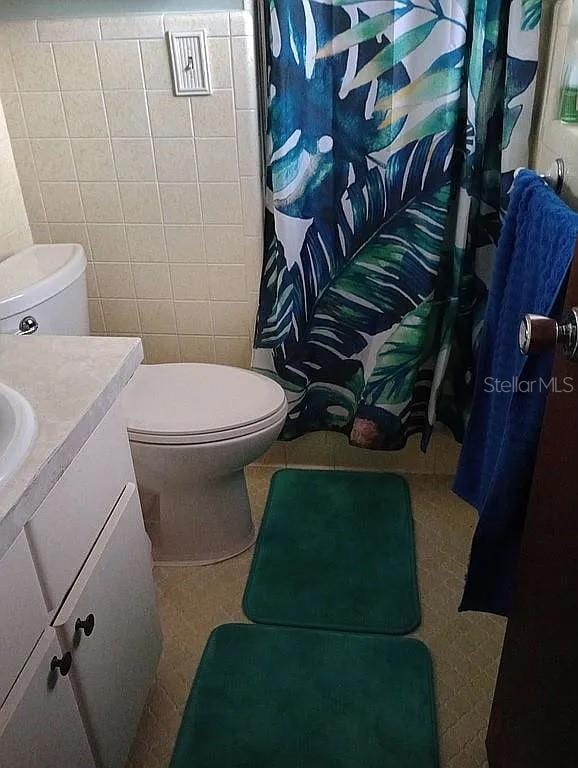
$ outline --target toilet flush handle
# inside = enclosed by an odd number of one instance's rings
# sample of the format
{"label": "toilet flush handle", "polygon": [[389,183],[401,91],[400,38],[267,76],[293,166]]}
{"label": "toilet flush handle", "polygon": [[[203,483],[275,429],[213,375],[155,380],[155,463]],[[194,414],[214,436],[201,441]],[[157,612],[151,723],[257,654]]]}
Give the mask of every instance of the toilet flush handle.
{"label": "toilet flush handle", "polygon": [[15,335],[30,335],[38,331],[38,323],[36,319],[32,316],[26,316],[20,321],[19,325],[19,329]]}

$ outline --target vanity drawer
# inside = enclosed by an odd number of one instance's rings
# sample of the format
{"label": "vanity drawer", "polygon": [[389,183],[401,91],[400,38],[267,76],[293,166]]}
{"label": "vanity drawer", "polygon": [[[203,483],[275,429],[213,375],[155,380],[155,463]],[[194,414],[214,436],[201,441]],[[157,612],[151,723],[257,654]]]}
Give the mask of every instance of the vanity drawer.
{"label": "vanity drawer", "polygon": [[58,608],[74,581],[106,521],[127,483],[134,482],[134,473],[127,434],[118,402],[107,414],[25,527],[49,612]]}
{"label": "vanity drawer", "polygon": [[45,627],[48,617],[40,586],[24,532],[22,532],[6,553],[0,560],[0,615],[2,619],[0,627],[0,704],[3,702]]}

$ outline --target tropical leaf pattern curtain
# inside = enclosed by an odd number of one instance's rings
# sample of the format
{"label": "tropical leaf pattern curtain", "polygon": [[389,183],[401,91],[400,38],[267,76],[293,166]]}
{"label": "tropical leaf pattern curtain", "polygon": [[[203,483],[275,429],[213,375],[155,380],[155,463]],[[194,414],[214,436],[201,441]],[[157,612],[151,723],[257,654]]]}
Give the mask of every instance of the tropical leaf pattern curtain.
{"label": "tropical leaf pattern curtain", "polygon": [[460,438],[475,374],[475,352],[493,254],[514,170],[528,163],[528,141],[537,57],[541,0],[266,0],[268,93],[265,253],[252,366],[279,381],[286,390],[290,408],[283,435],[287,440],[321,428],[346,432],[353,444],[376,449],[400,449],[413,432],[428,436],[436,419],[444,421]]}

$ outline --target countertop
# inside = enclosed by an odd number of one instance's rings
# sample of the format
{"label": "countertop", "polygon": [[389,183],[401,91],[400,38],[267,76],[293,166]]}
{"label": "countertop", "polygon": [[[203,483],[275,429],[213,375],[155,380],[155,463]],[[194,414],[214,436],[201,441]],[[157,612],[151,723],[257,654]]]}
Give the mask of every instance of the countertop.
{"label": "countertop", "polygon": [[0,381],[16,390],[28,400],[35,412],[38,428],[37,438],[30,452],[17,470],[0,488],[0,558],[6,552],[37,508],[52,488],[118,397],[142,360],[143,354],[140,339],[132,338],[56,336],[41,335],[26,337],[0,335]]}

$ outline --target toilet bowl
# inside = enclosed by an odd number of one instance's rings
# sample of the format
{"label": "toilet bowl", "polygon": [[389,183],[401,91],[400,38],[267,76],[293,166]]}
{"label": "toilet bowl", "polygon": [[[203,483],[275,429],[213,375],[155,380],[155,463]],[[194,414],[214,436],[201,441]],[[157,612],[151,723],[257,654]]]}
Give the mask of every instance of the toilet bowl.
{"label": "toilet bowl", "polygon": [[281,431],[287,412],[287,403],[283,389],[272,380],[251,371],[221,365],[177,363],[141,366],[125,390],[123,401],[128,433],[140,495],[152,495],[157,499],[156,510],[146,521],[153,546],[153,557],[156,562],[177,565],[205,565],[230,558],[250,547],[254,542],[255,534],[243,468],[264,454]]}

